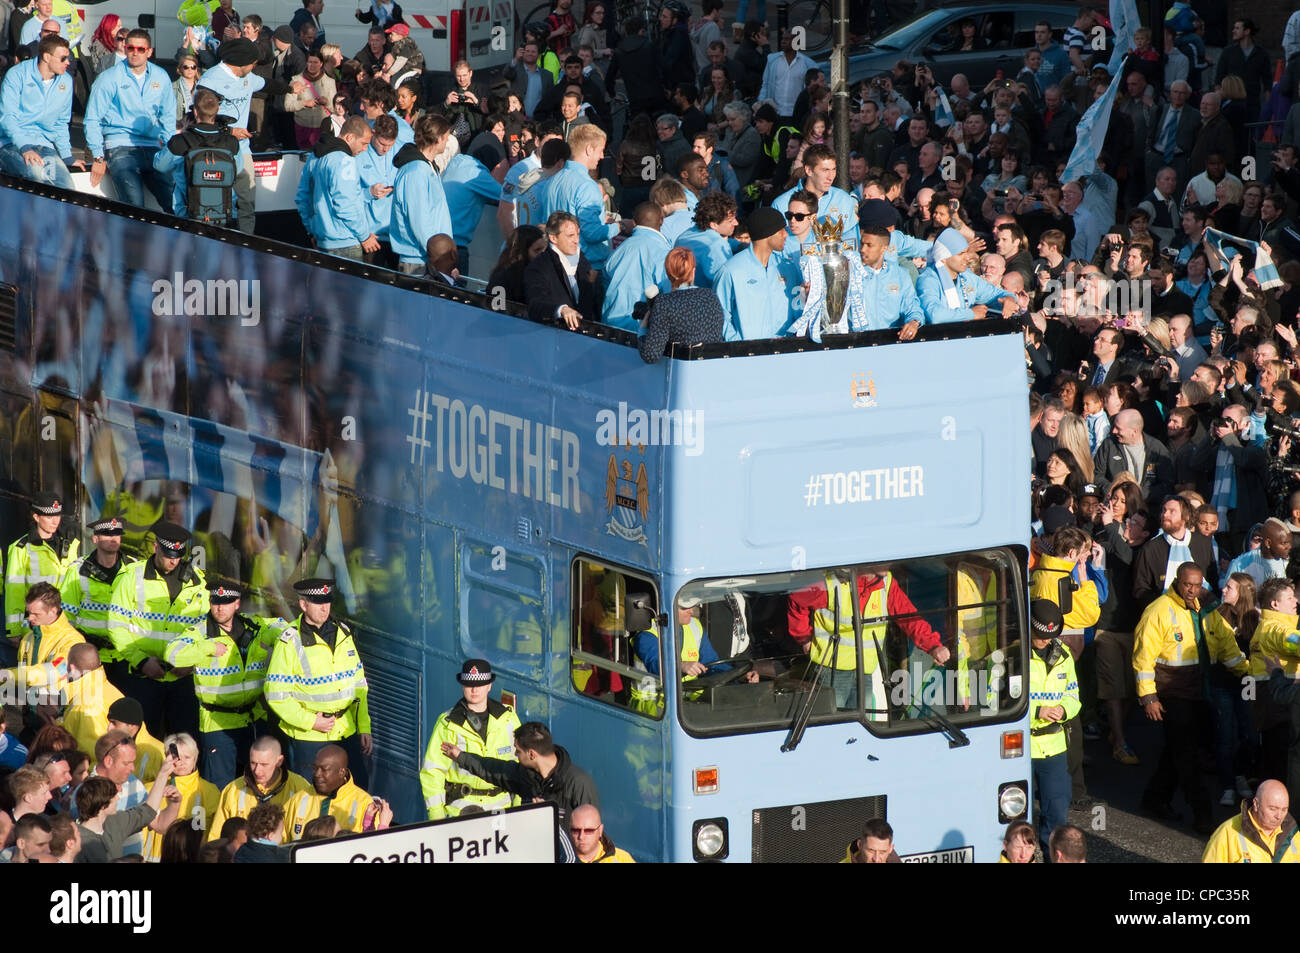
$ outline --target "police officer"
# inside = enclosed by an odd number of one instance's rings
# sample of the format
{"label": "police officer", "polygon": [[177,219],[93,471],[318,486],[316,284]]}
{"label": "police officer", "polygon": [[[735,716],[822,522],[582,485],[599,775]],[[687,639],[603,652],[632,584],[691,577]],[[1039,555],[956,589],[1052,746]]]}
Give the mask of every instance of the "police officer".
{"label": "police officer", "polygon": [[146,723],[155,736],[184,732],[193,735],[197,732],[197,711],[190,669],[176,669],[163,658],[171,640],[203,621],[209,609],[204,575],[185,558],[191,533],[175,523],[160,521],[152,527],[155,539],[152,556],[131,563],[118,573],[113,585],[109,617],[110,637],[129,668],[120,687],[126,695],[141,702]]}
{"label": "police officer", "polygon": [[1036,819],[1040,841],[1046,846],[1051,831],[1067,821],[1071,795],[1071,781],[1068,763],[1065,723],[1079,713],[1081,705],[1074,662],[1069,650],[1059,639],[1065,630],[1061,608],[1047,598],[1034,599],[1031,608],[1031,654],[1030,659],[1031,749],[1034,787],[1038,794],[1039,808]]}
{"label": "police officer", "polygon": [[442,752],[442,744],[446,742],[477,755],[513,761],[514,733],[521,725],[514,709],[488,697],[495,676],[488,661],[481,659],[470,659],[463,663],[462,670],[456,677],[462,686],[463,698],[451,709],[441,714],[435,724],[420,773],[420,782],[428,817],[432,820],[458,816],[468,806],[475,805],[485,810],[504,808],[517,803],[507,791],[481,780],[460,768]]}
{"label": "police officer", "polygon": [[177,667],[194,666],[193,682],[198,705],[199,740],[203,763],[203,777],[222,788],[244,771],[244,755],[256,736],[267,733],[267,714],[262,702],[263,684],[273,646],[288,625],[283,620],[240,614],[241,591],[229,582],[215,581],[207,583],[209,610],[208,618],[169,643],[164,657],[168,663]]}
{"label": "police officer", "polygon": [[17,645],[27,629],[25,618],[25,601],[29,587],[41,581],[56,585],[71,563],[79,557],[80,541],[65,531],[61,533],[63,514],[61,495],[53,492],[39,492],[32,499],[33,528],[9,546],[6,556],[5,591],[5,623],[7,639],[0,641],[0,665],[11,666],[17,661]]}
{"label": "police officer", "polygon": [[113,584],[126,563],[121,553],[125,524],[119,517],[102,517],[90,524],[93,551],[70,565],[58,584],[64,607],[72,622],[88,641],[98,649],[101,663],[110,682],[117,684],[127,669],[110,637],[108,621]]}
{"label": "police officer", "polygon": [[300,615],[284,630],[273,648],[266,675],[265,700],[290,741],[292,764],[305,768],[314,764],[318,750],[331,742],[345,749],[357,784],[364,789],[368,780],[364,759],[372,752],[366,681],[362,663],[349,629],[331,618],[331,604],[336,587],[333,579],[309,578],[293,584],[299,596]]}

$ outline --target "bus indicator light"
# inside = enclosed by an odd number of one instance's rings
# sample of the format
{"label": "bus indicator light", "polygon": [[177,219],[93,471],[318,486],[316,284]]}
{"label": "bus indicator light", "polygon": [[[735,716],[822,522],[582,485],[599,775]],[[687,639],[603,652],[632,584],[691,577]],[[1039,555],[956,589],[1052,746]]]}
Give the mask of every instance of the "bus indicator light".
{"label": "bus indicator light", "polygon": [[710,794],[717,793],[719,789],[718,778],[718,770],[716,766],[694,769],[694,794]]}
{"label": "bus indicator light", "polygon": [[1001,758],[1008,759],[1022,757],[1024,753],[1024,731],[1007,731],[1001,735]]}

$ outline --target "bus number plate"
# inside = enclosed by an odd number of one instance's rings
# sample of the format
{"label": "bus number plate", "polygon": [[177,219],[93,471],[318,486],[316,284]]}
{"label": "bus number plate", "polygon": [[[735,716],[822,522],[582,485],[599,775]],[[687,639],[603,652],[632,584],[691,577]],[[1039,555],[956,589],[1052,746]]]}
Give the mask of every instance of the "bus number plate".
{"label": "bus number plate", "polygon": [[965,847],[903,856],[899,858],[905,863],[974,863],[974,846]]}

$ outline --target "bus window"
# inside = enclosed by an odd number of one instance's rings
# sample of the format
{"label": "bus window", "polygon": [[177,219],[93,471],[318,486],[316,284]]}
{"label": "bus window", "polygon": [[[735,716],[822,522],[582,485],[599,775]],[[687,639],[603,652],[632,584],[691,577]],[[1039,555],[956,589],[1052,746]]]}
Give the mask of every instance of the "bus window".
{"label": "bus window", "polygon": [[579,693],[654,718],[661,718],[665,708],[660,663],[662,652],[657,640],[644,634],[657,632],[657,589],[647,577],[589,558],[574,560],[572,590],[574,594],[571,675],[573,686]]}
{"label": "bus window", "polygon": [[1016,621],[1023,592],[1022,557],[1012,550],[988,551],[739,578],[697,581],[683,587],[673,608],[674,642],[680,652],[678,688],[683,726],[693,734],[713,735],[857,720],[879,735],[944,730],[1013,718],[1023,710],[1026,650]]}
{"label": "bus window", "polygon": [[461,651],[465,657],[484,657],[496,668],[538,681],[543,678],[545,651],[543,607],[541,597],[543,581],[541,564],[530,556],[502,552],[502,547],[467,540],[462,547]]}

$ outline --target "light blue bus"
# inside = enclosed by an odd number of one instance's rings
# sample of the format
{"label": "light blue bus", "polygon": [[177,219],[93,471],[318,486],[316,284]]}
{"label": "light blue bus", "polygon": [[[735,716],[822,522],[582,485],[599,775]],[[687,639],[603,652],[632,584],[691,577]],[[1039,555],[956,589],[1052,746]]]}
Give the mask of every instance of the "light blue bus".
{"label": "light blue bus", "polygon": [[[0,189],[0,308],[0,488],[10,537],[21,531],[24,495],[45,487],[76,495],[83,520],[106,510],[125,516],[132,545],[164,514],[195,531],[195,562],[248,588],[245,609],[296,615],[290,582],[307,574],[337,578],[336,612],[352,626],[365,661],[376,747],[370,787],[396,804],[399,822],[424,819],[416,774],[434,719],[460,696],[453,676],[467,656],[488,658],[523,720],[542,720],[599,785],[606,831],[640,861],[839,861],[868,818],[888,818],[899,854],[920,861],[996,861],[1005,823],[1025,815],[1029,791],[1024,572],[1029,516],[1023,477],[1029,446],[1020,330],[994,321],[942,328],[924,341],[898,345],[888,334],[845,337],[828,344],[757,342],[677,350],[653,366],[642,363],[629,334],[601,327],[577,334],[485,308],[485,300],[326,256],[20,182]],[[731,666],[688,680],[681,670],[683,601],[714,652]],[[803,652],[821,639],[855,687],[848,701]],[[647,642],[628,609],[655,617],[660,639]],[[923,651],[926,631],[949,657],[942,667]],[[888,598],[846,582],[887,579]]]}

